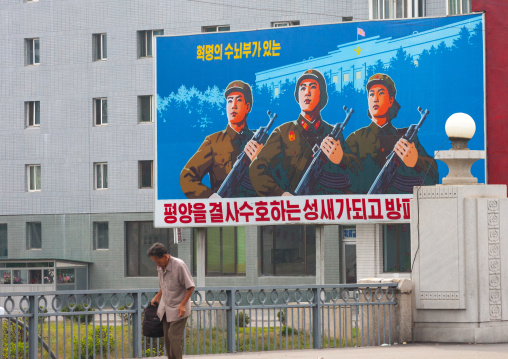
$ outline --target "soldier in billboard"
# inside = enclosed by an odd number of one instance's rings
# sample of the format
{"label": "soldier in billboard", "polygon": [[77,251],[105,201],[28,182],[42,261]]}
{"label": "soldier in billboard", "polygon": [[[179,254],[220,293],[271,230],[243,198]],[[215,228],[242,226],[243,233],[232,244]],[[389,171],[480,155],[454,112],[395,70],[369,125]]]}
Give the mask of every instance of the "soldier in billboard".
{"label": "soldier in billboard", "polygon": [[407,128],[398,129],[393,126],[392,122],[401,107],[396,99],[396,89],[394,81],[386,74],[377,73],[370,77],[366,85],[368,101],[368,115],[372,121],[370,125],[356,131],[349,135],[346,141],[352,152],[360,159],[363,170],[357,181],[352,186],[354,193],[368,193],[378,174],[385,164],[387,157],[393,150],[398,158],[397,161],[402,162],[386,191],[390,194],[412,193],[414,186],[437,184],[439,179],[437,164],[433,157],[429,156],[419,142],[417,136],[411,143],[402,137],[406,134]]}
{"label": "soldier in billboard", "polygon": [[[225,129],[207,136],[198,150],[189,160],[181,172],[180,181],[182,190],[188,199],[201,198],[215,198],[219,197],[216,193],[227,176],[241,151],[245,152],[252,161],[263,146],[252,140],[253,132],[247,127],[247,117],[252,108],[253,101],[251,87],[246,83],[238,80],[230,83],[225,90],[226,108],[228,123]],[[238,185],[232,197],[248,197],[257,196],[250,183],[249,176],[245,175]],[[210,176],[211,189],[201,182],[207,173]]]}
{"label": "soldier in billboard", "polygon": [[301,111],[297,120],[283,124],[275,129],[268,139],[265,145],[249,168],[250,179],[259,196],[276,196],[293,195],[302,177],[312,160],[315,146],[322,149],[327,158],[327,162],[317,184],[312,190],[312,194],[341,194],[350,193],[351,182],[356,175],[358,169],[355,163],[356,159],[350,152],[342,136],[336,141],[329,136],[333,127],[321,118],[321,111],[326,105],[328,101],[326,82],[322,74],[314,68],[303,73],[297,81],[295,89],[295,99],[299,103]]}

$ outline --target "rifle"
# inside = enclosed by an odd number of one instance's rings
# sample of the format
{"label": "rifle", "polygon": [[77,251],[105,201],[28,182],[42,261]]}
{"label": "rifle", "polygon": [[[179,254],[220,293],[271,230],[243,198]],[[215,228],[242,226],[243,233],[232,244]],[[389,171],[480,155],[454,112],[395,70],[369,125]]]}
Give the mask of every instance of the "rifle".
{"label": "rifle", "polygon": [[[217,193],[222,198],[230,198],[237,185],[240,184],[242,179],[247,172],[251,161],[243,149],[235,162],[230,172],[221,185]],[[254,134],[251,140],[253,140],[259,144],[263,144],[266,140],[269,130],[278,115],[269,111],[266,112],[269,117],[269,123],[265,126],[260,127]]]}
{"label": "rifle", "polygon": [[[367,194],[380,194],[385,193],[397,171],[401,164],[399,157],[395,153],[393,149],[392,152],[387,156],[387,160],[385,164],[378,175]],[[428,109],[424,111],[418,106],[418,111],[421,115],[420,121],[416,124],[411,124],[406,133],[402,138],[406,139],[409,143],[413,142],[421,126],[429,113]]]}
{"label": "rifle", "polygon": [[[316,184],[327,161],[327,157],[320,148],[317,148],[317,143],[313,149],[314,153],[313,159],[299,183],[295,191],[295,195],[309,195]],[[329,136],[337,141],[342,133],[344,128],[354,111],[352,108],[348,110],[346,106],[342,106],[346,113],[346,117],[343,123],[338,122],[333,128]]]}

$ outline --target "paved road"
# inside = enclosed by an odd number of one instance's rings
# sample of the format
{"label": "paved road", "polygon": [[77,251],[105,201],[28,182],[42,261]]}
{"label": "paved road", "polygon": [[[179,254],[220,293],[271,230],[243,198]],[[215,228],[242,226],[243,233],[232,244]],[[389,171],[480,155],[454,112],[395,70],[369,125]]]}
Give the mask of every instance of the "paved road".
{"label": "paved road", "polygon": [[[185,359],[223,359],[271,359],[275,358],[308,359],[361,359],[367,358],[378,359],[396,359],[400,358],[405,359],[461,359],[508,358],[508,344],[409,344],[405,345],[397,345],[386,347],[371,347],[353,348],[310,350],[296,350],[248,353],[219,354],[205,355],[192,355],[184,356]],[[159,357],[161,359],[165,357]]]}

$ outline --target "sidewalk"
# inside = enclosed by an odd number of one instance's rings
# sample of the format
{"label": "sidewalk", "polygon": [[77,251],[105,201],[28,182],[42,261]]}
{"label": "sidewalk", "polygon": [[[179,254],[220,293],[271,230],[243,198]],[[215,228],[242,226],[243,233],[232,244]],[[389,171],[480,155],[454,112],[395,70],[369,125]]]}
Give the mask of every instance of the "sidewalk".
{"label": "sidewalk", "polygon": [[[341,349],[295,350],[246,353],[217,354],[201,355],[188,355],[183,357],[187,359],[220,359],[224,358],[229,359],[274,359],[272,358],[311,359],[358,359],[362,358],[383,359],[395,359],[399,358],[406,359],[420,358],[431,359],[468,359],[473,358],[478,359],[489,358],[508,358],[508,344],[422,344],[395,345],[394,346],[380,347],[342,348]],[[166,357],[158,357],[162,359]]]}

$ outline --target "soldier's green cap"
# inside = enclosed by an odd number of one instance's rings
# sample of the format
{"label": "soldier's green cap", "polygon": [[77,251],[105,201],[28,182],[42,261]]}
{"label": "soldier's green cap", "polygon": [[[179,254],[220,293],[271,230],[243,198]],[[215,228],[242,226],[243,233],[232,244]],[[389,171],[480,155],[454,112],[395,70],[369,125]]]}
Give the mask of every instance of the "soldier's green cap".
{"label": "soldier's green cap", "polygon": [[321,111],[326,105],[328,100],[326,80],[325,79],[321,72],[315,69],[309,69],[302,74],[299,78],[296,84],[295,91],[295,98],[298,103],[299,99],[298,93],[301,82],[306,79],[312,79],[317,81],[319,85],[320,93],[320,102],[319,102]]}
{"label": "soldier's green cap", "polygon": [[379,73],[372,75],[369,79],[366,86],[368,92],[372,86],[376,84],[380,84],[384,86],[385,86],[389,93],[389,95],[395,97],[396,95],[396,89],[394,81],[387,75],[382,73]]}
{"label": "soldier's green cap", "polygon": [[[399,103],[395,100],[396,94],[396,89],[394,81],[387,74],[378,73],[371,76],[368,81],[366,86],[367,94],[371,87],[376,84],[380,84],[386,87],[388,94],[394,98],[393,103],[389,111],[390,120],[394,119],[397,115],[401,107]],[[367,110],[368,115],[371,119],[372,117],[369,110]]]}
{"label": "soldier's green cap", "polygon": [[228,95],[232,92],[236,92],[234,91],[240,92],[244,95],[246,103],[250,103],[252,109],[253,100],[252,95],[252,91],[250,85],[244,82],[239,80],[235,80],[230,83],[226,88],[225,93],[224,91],[224,96],[227,100]]}

